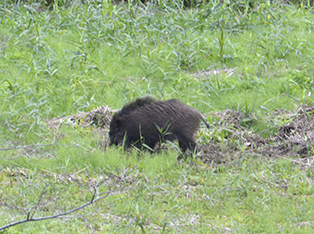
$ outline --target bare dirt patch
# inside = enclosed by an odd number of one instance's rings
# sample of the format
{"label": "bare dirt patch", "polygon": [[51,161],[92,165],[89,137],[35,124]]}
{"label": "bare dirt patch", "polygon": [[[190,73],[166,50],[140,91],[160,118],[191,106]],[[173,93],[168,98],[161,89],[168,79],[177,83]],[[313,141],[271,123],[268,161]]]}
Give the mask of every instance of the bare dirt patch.
{"label": "bare dirt patch", "polygon": [[206,70],[205,69],[198,71],[195,72],[191,74],[195,79],[203,79],[209,76],[213,76],[225,74],[226,77],[229,77],[234,75],[235,71],[235,69],[231,68],[214,69],[210,69],[210,68]]}
{"label": "bare dirt patch", "polygon": [[274,113],[273,118],[282,118],[284,115],[288,123],[279,126],[276,133],[268,138],[262,138],[259,134],[254,134],[243,127],[242,127],[240,123],[244,117],[242,113],[237,111],[229,110],[214,114],[219,116],[220,121],[218,123],[217,128],[224,128],[228,127],[228,131],[229,135],[221,142],[213,140],[209,143],[200,145],[199,149],[203,152],[198,156],[205,164],[224,164],[236,159],[240,158],[243,154],[261,157],[286,157],[293,158],[293,162],[300,164],[304,167],[310,166],[314,160],[314,106],[310,106],[304,104],[294,110],[289,112],[278,111],[278,113]]}

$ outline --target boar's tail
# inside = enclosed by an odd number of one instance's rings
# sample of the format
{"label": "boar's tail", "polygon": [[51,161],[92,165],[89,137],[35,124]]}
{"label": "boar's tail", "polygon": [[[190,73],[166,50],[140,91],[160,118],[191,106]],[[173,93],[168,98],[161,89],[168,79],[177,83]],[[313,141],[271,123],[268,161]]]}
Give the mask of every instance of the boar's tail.
{"label": "boar's tail", "polygon": [[201,116],[202,121],[204,122],[208,129],[209,127],[210,129],[210,126],[206,121],[204,117],[205,116]]}

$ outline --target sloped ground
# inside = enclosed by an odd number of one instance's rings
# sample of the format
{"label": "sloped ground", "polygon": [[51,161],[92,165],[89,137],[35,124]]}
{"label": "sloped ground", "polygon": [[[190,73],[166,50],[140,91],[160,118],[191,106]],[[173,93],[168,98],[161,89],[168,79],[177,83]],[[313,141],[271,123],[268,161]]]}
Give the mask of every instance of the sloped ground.
{"label": "sloped ground", "polygon": [[[211,141],[205,143],[199,138],[199,152],[197,156],[201,161],[208,165],[216,165],[229,163],[231,161],[240,159],[243,154],[250,155],[257,157],[285,157],[287,156],[295,158],[294,162],[306,167],[311,165],[314,159],[314,106],[304,104],[292,111],[286,112],[278,110],[270,117],[275,121],[285,119],[286,124],[281,125],[273,136],[267,138],[263,138],[258,134],[254,134],[246,129],[243,124],[246,120],[244,114],[238,111],[228,109],[222,112],[209,114],[217,120],[213,127],[215,133],[224,131],[223,137],[218,139],[211,130],[211,133],[205,132]],[[53,128],[60,126],[61,123],[71,123],[72,125],[79,124],[84,127],[95,125],[99,127],[95,129],[95,134],[99,135],[102,147],[106,148],[109,143],[107,133],[110,123],[113,111],[107,106],[102,106],[92,111],[65,117],[55,118],[48,121],[48,125]]]}

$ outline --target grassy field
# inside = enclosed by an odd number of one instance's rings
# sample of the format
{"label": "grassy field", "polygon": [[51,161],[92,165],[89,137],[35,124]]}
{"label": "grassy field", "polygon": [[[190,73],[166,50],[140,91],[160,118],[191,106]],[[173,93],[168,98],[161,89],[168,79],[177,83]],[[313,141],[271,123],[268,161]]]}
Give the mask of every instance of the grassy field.
{"label": "grassy field", "polygon": [[[281,150],[279,154],[248,150],[247,135],[252,136],[250,144],[255,146],[254,138],[266,145],[286,146],[279,142],[262,139],[275,139],[282,126],[287,126],[306,107],[308,117],[312,115],[314,78],[314,12],[305,5],[297,6],[281,2],[270,4],[265,0],[251,8],[248,1],[226,4],[210,1],[194,8],[186,8],[174,1],[161,1],[157,4],[114,4],[104,0],[83,4],[78,1],[49,10],[34,3],[23,2],[13,5],[6,1],[0,2],[0,227],[22,220],[57,215],[79,207],[99,197],[100,199],[80,210],[55,218],[35,222],[30,221],[5,229],[3,233],[313,233],[314,225],[313,173],[314,141],[307,131],[303,134],[307,154]],[[125,152],[119,147],[108,147],[108,129],[96,126],[86,127],[79,124],[66,124],[52,129],[46,120],[93,110],[100,106],[108,106],[112,109],[118,109],[131,100],[144,95],[151,95],[163,100],[177,98],[206,114],[212,128],[207,130],[202,127],[196,137],[199,145],[203,147],[213,144],[220,149],[215,160],[203,156],[183,161],[177,161],[178,150],[176,145],[166,145],[167,150],[152,154],[135,150]],[[239,126],[221,122],[226,110],[241,114]]]}

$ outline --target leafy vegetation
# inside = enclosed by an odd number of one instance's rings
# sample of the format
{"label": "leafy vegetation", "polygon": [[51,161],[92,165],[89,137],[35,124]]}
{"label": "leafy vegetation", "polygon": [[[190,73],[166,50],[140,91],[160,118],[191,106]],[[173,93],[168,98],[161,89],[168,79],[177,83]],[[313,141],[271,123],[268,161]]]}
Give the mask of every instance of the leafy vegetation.
{"label": "leafy vegetation", "polygon": [[[79,111],[90,111],[99,106],[108,105],[115,110],[135,98],[149,94],[161,99],[178,98],[204,113],[220,112],[228,108],[244,113],[241,126],[252,132],[266,136],[273,135],[278,127],[289,121],[289,117],[273,118],[273,112],[279,109],[290,110],[303,103],[313,104],[313,36],[314,14],[305,3],[299,6],[276,2],[261,1],[253,6],[247,1],[228,2],[206,1],[193,8],[187,8],[175,1],[160,1],[156,4],[129,3],[115,4],[105,0],[67,3],[64,7],[54,3],[52,10],[39,3],[0,1],[0,101],[0,211],[0,226],[26,218],[28,214],[34,217],[42,217],[64,212],[90,201],[95,187],[99,193],[112,191],[109,196],[84,209],[62,218],[18,225],[5,230],[11,233],[57,233],[90,232],[111,233],[142,232],[185,233],[266,232],[313,233],[313,178],[312,155],[308,156],[306,167],[290,155],[271,157],[243,152],[236,155],[225,154],[220,165],[206,164],[196,158],[178,162],[176,147],[155,154],[133,151],[123,152],[121,148],[108,147],[103,143],[108,141],[106,131],[95,127],[72,126],[65,124],[58,128],[49,128],[47,119],[75,114]],[[223,139],[229,136],[229,128],[216,129],[216,118],[208,116],[207,121],[215,126],[210,131],[201,130],[198,136],[200,143],[219,141],[225,148]]]}

